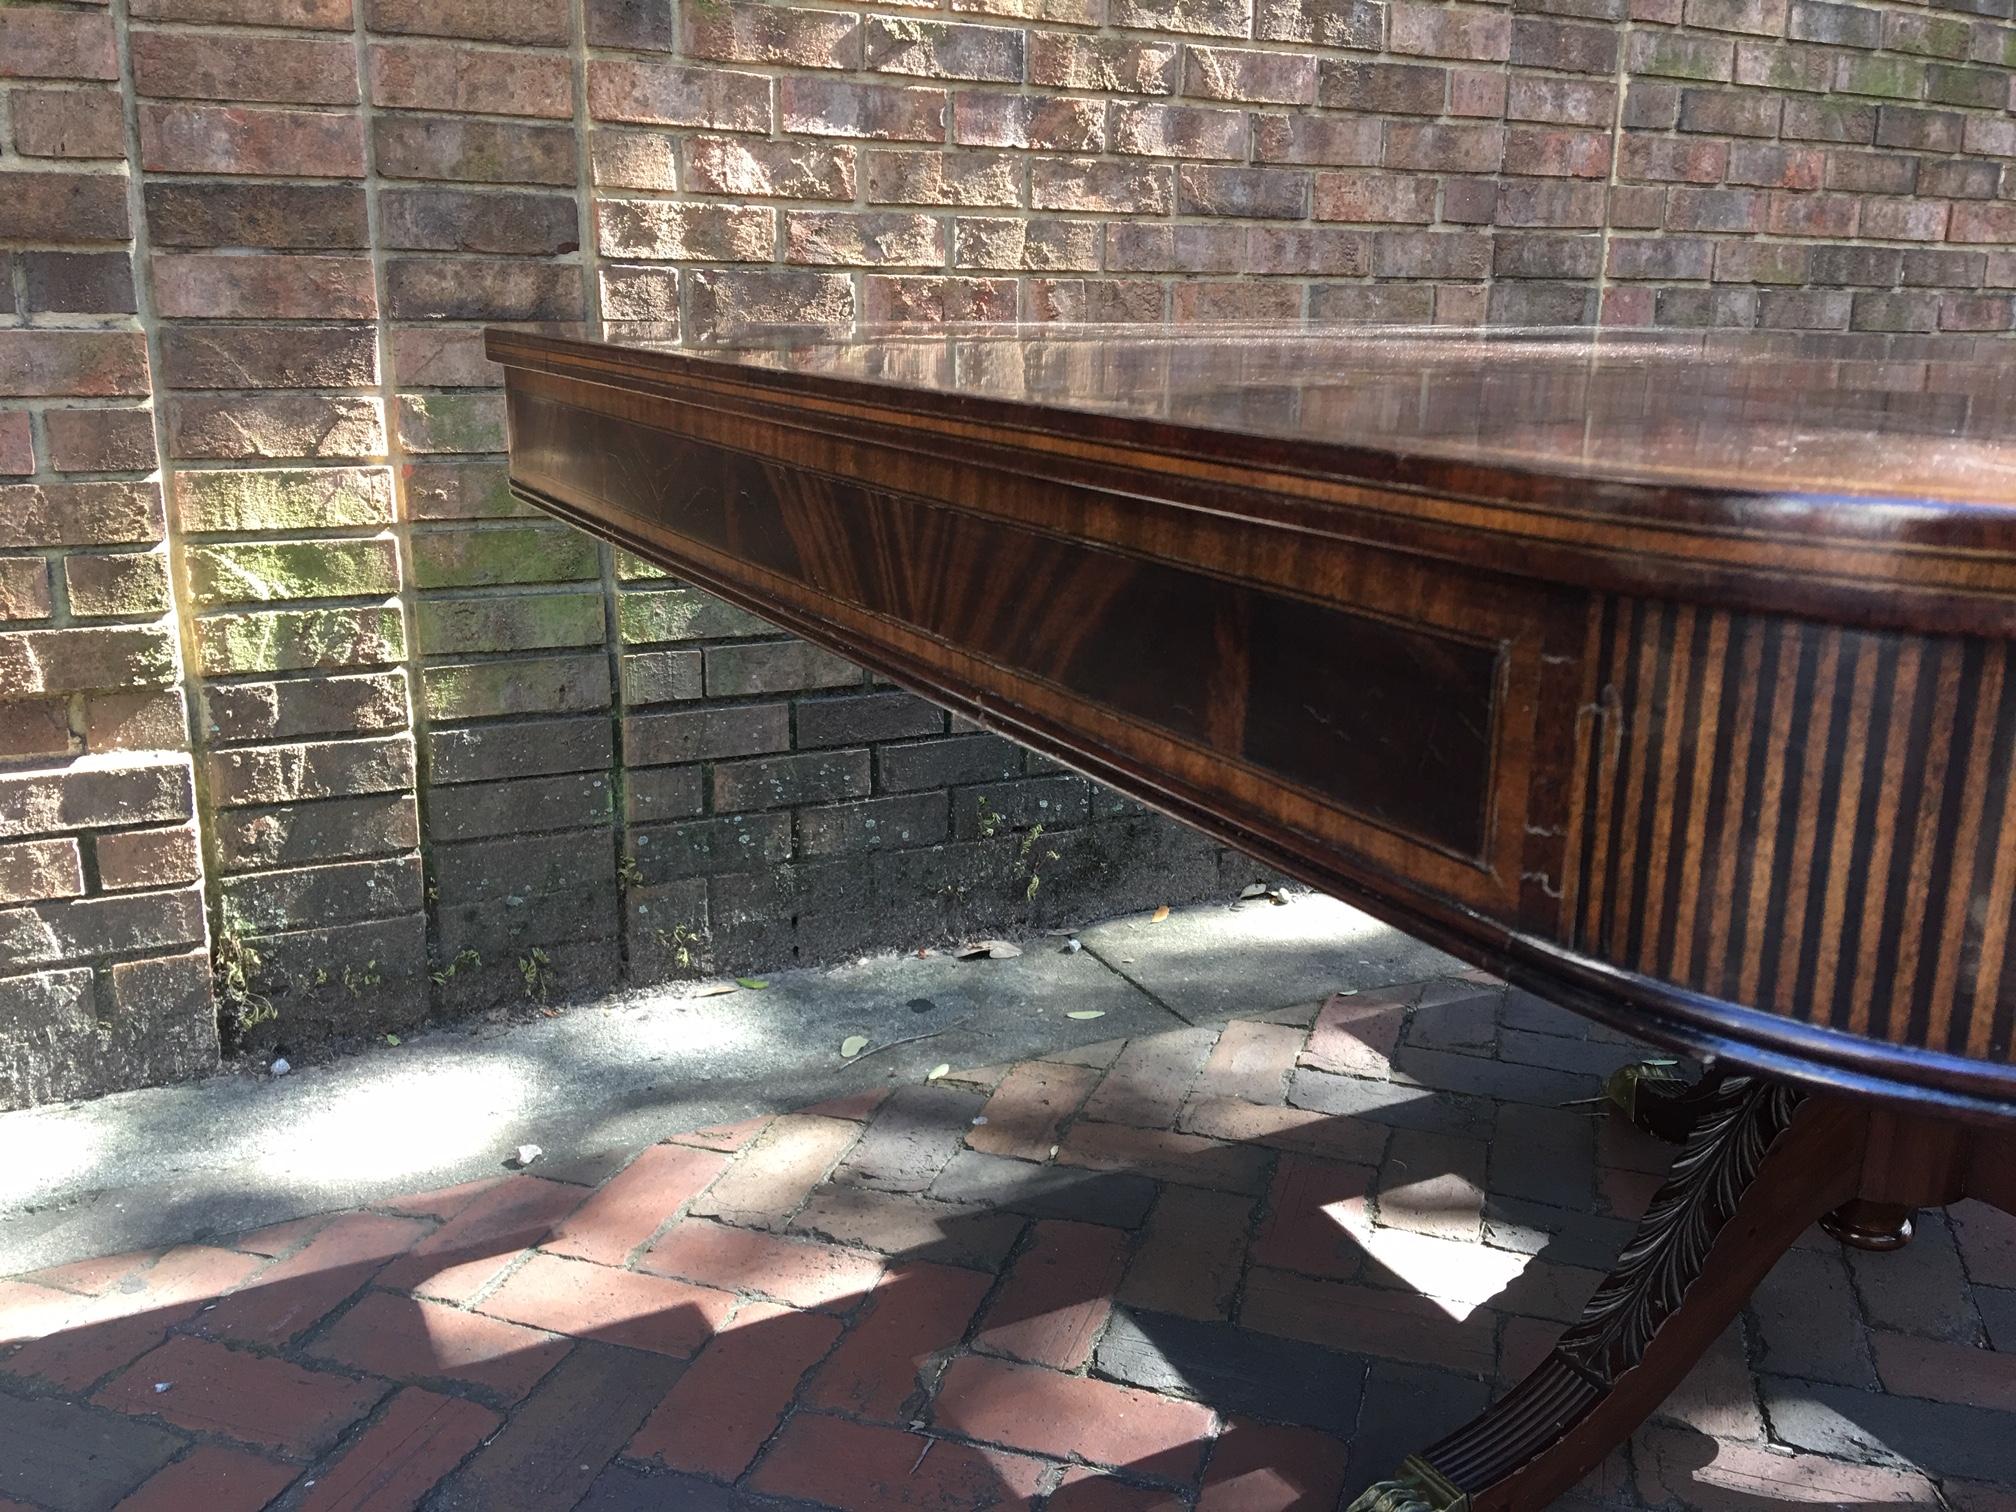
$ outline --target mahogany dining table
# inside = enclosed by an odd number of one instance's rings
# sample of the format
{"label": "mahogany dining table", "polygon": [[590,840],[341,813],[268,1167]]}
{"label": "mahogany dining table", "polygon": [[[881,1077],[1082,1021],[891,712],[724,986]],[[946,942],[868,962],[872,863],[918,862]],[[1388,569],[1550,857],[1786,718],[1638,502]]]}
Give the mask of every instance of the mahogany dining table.
{"label": "mahogany dining table", "polygon": [[1408,1459],[1355,1504],[1388,1512],[1541,1508],[1573,1485],[1660,1404],[1792,1242],[1818,1220],[1841,1241],[1880,1249],[1908,1239],[1912,1211],[1971,1197],[2016,1210],[2016,336],[1029,325],[762,330],[704,350],[606,331],[492,330],[487,349],[507,373],[511,486],[518,497],[1558,1004],[1702,1060],[1698,1079],[1640,1081],[1635,1116],[1682,1144],[1636,1235],[1548,1358],[1479,1418]]}

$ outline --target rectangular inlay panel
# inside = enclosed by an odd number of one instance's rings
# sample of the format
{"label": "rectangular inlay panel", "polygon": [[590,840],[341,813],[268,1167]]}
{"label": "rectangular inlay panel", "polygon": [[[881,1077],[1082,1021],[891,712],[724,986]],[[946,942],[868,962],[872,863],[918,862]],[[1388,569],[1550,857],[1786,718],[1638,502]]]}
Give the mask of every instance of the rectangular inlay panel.
{"label": "rectangular inlay panel", "polygon": [[593,476],[573,475],[576,486],[658,527],[834,600],[891,620],[1195,745],[1242,761],[1392,831],[1477,862],[1487,854],[1501,653],[1498,645],[1303,600],[1184,567],[1160,563],[714,445],[645,429],[623,419],[548,404],[513,406],[515,452],[536,470],[541,427],[565,424],[570,455],[598,458]]}

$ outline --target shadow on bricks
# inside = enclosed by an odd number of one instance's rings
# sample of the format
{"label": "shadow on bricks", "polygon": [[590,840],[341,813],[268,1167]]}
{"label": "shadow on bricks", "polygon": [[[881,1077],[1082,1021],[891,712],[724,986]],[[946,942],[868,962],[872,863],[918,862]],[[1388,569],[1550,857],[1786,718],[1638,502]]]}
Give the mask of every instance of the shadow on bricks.
{"label": "shadow on bricks", "polygon": [[[1072,1050],[671,1137],[594,1187],[523,1173],[156,1253],[93,1260],[0,1283],[0,1501],[50,1509],[746,1509],[1329,1509],[1483,1406],[1574,1320],[1667,1158],[1633,1131],[1559,1104],[1634,1047],[1473,973],[1245,1021]],[[1752,1313],[1643,1432],[1563,1504],[1582,1508],[1932,1505],[2006,1507],[1969,1491],[2016,1479],[2013,1390],[1970,1299],[1961,1316],[1854,1334],[1846,1353],[1881,1373],[1839,1384],[1796,1379],[1781,1317]],[[1945,1241],[1967,1297],[2016,1280],[2016,1236],[1970,1222]],[[1909,1381],[1974,1370],[1959,1391]],[[1801,1264],[1839,1262],[1834,1252],[1806,1245]],[[1839,1309],[1857,1308],[1845,1270]]]}

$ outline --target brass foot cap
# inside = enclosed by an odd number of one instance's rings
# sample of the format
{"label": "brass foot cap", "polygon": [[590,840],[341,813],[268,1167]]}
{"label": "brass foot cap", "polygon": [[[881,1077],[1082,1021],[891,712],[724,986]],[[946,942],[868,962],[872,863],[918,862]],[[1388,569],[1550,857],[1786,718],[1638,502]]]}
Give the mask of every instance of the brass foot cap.
{"label": "brass foot cap", "polygon": [[1347,1512],[1468,1512],[1469,1498],[1424,1460],[1410,1455],[1394,1478],[1373,1483],[1351,1505]]}

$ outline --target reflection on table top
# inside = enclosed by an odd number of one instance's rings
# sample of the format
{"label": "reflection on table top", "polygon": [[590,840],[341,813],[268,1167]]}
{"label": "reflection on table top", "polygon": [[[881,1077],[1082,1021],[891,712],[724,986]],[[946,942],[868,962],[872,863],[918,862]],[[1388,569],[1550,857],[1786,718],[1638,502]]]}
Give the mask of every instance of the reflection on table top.
{"label": "reflection on table top", "polygon": [[564,335],[763,369],[939,394],[1167,422],[1180,427],[1563,475],[1802,495],[1859,494],[1914,500],[2016,506],[2016,335],[1405,329],[1254,324],[1175,327],[1052,325],[751,330],[730,347],[683,349],[613,328],[569,328]]}

